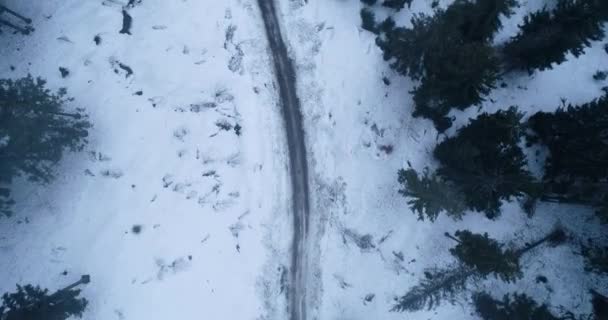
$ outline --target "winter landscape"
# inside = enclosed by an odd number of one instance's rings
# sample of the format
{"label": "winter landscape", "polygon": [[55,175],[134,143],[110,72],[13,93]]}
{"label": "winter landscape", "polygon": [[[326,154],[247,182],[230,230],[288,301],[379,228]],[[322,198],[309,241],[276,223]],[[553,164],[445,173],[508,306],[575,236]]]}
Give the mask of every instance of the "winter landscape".
{"label": "winter landscape", "polygon": [[608,320],[608,1],[591,0],[0,0],[0,268],[1,320],[144,319],[361,320],[365,319],[550,320]]}

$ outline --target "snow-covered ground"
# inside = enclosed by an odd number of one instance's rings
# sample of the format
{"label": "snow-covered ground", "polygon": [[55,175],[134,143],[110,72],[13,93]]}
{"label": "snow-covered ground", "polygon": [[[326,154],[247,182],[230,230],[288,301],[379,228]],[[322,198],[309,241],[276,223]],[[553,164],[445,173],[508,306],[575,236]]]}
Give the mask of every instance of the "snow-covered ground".
{"label": "snow-covered ground", "polygon": [[[293,0],[280,2],[288,41],[297,66],[299,87],[306,127],[314,204],[312,218],[317,220],[311,262],[313,298],[317,319],[476,319],[463,294],[454,306],[447,303],[433,311],[404,314],[389,312],[397,296],[402,295],[422,278],[424,268],[445,265],[453,261],[448,251],[454,244],[442,234],[465,228],[505,240],[517,239],[514,246],[541,235],[558,222],[576,233],[595,237],[606,236],[606,229],[591,228],[585,219],[593,216],[584,208],[542,204],[533,219],[528,219],[516,203],[504,205],[502,217],[496,221],[485,220],[473,212],[457,223],[443,216],[434,223],[417,221],[404,199],[398,195],[397,170],[410,164],[417,170],[436,165],[430,153],[443,136],[438,136],[430,121],[412,118],[413,103],[409,92],[415,84],[391,71],[374,42],[376,36],[362,29],[359,12],[363,5],[360,1]],[[600,96],[602,84],[593,80],[592,75],[607,64],[602,42],[597,42],[582,56],[549,71],[536,73],[532,76],[521,74],[504,79],[508,87],[494,90],[482,109],[490,112],[516,104],[529,115],[538,110],[553,110],[562,104],[561,98],[573,103],[585,102]],[[582,312],[590,311],[587,287],[606,288],[607,282],[585,275],[577,246],[563,246],[555,249],[540,250],[525,259],[525,278],[510,286],[494,281],[483,282],[480,287],[498,294],[510,291],[525,292],[544,302]],[[520,1],[521,6],[496,38],[499,42],[514,34],[525,13],[542,8],[543,0]],[[411,9],[405,9],[393,18],[401,24],[408,25],[413,13],[431,13],[431,0],[414,0]],[[473,107],[464,112],[458,112],[456,124],[449,134],[479,112]],[[377,5],[374,10],[380,19],[392,12]],[[539,274],[548,277],[548,284],[536,284],[535,279]],[[453,1],[445,0],[439,3],[444,7]],[[384,76],[390,81],[390,86],[383,83]]]}
{"label": "snow-covered ground", "polygon": [[[15,217],[0,220],[0,293],[13,289],[15,283],[34,283],[55,290],[77,279],[83,273],[93,278],[82,294],[91,302],[84,319],[287,319],[285,292],[291,235],[287,150],[269,52],[260,15],[254,0],[146,0],[128,11],[133,18],[132,35],[121,34],[123,0],[61,0],[31,1],[9,0],[6,4],[34,19],[36,30],[31,36],[2,36],[0,77],[42,76],[54,90],[63,86],[74,99],[70,107],[85,107],[94,125],[86,152],[65,156],[55,181],[46,187],[17,182]],[[360,29],[359,0],[279,0],[283,31],[296,66],[308,145],[313,226],[309,238],[308,319],[475,319],[465,296],[436,310],[405,315],[389,311],[398,295],[402,295],[422,277],[423,268],[452,262],[447,249],[453,245],[442,233],[467,228],[520,245],[560,223],[576,233],[587,227],[591,211],[576,207],[542,204],[533,219],[527,219],[516,203],[504,205],[502,217],[496,221],[481,219],[473,212],[457,223],[442,216],[434,223],[418,221],[398,192],[396,171],[410,163],[416,169],[435,166],[430,153],[440,139],[430,121],[410,117],[413,106],[409,92],[415,84],[391,71],[374,42],[375,35]],[[505,78],[508,87],[494,90],[482,110],[493,111],[515,105],[527,112],[556,109],[563,98],[576,104],[600,96],[602,84],[592,80],[592,74],[607,64],[602,42],[597,42],[584,55],[548,71]],[[585,274],[576,246],[566,246],[540,251],[524,259],[526,277],[509,287],[490,280],[479,285],[496,293],[519,290],[556,306],[589,312],[587,287],[607,288],[608,284]],[[496,41],[512,36],[525,13],[543,6],[541,0],[522,1],[516,15],[507,21]],[[431,0],[414,0],[411,9],[400,12],[396,20],[405,25],[414,12],[430,12]],[[460,113],[452,132],[479,111],[474,107]],[[606,236],[606,229],[587,229],[589,237]],[[536,284],[538,274],[548,277],[548,284]],[[62,79],[58,67],[68,68],[71,74]],[[391,13],[379,8],[379,17]],[[133,233],[133,226],[141,226],[141,232]]]}
{"label": "snow-covered ground", "polygon": [[[13,0],[5,4],[34,20],[36,31],[29,36],[2,36],[0,77],[42,76],[53,90],[64,86],[74,100],[69,107],[85,107],[94,126],[86,152],[67,155],[58,169],[57,179],[46,187],[17,182],[14,194],[18,203],[13,218],[0,220],[0,268],[2,272],[1,292],[12,291],[16,283],[34,283],[55,290],[77,280],[81,274],[90,274],[93,282],[82,293],[90,302],[84,319],[283,319],[285,310],[280,278],[289,261],[290,229],[285,141],[269,52],[262,23],[255,1],[178,1],[146,0],[127,11],[133,17],[132,35],[121,34],[123,1],[63,0],[27,1]],[[62,79],[58,67],[68,68],[70,74]],[[133,226],[141,226],[141,233],[132,232]]]}

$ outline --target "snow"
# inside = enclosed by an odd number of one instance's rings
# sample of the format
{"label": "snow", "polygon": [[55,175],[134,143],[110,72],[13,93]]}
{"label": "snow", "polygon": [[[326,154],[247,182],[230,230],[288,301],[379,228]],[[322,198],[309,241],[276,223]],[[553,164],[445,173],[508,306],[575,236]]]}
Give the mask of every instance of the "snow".
{"label": "snow", "polygon": [[[7,0],[6,5],[34,19],[36,31],[29,36],[2,36],[0,76],[14,78],[29,74],[45,78],[52,89],[66,87],[73,100],[69,108],[85,107],[94,125],[86,152],[65,155],[54,181],[45,187],[19,180],[14,186],[17,203],[14,216],[0,220],[0,269],[4,270],[0,292],[11,291],[16,283],[34,283],[54,290],[62,287],[89,273],[93,281],[82,292],[90,302],[84,319],[287,319],[285,289],[291,240],[290,193],[286,142],[263,24],[254,0],[180,1],[146,0],[128,11],[133,18],[132,36],[121,34],[123,0],[51,0],[35,2]],[[541,204],[533,218],[527,218],[516,203],[504,204],[502,218],[491,222],[472,212],[456,222],[441,215],[437,222],[418,221],[398,192],[397,171],[410,163],[415,170],[437,166],[430,153],[441,139],[429,120],[413,118],[410,91],[416,84],[390,70],[374,40],[374,35],[360,28],[360,1],[284,0],[279,2],[284,36],[298,71],[298,89],[303,108],[310,172],[312,226],[308,239],[309,319],[475,319],[465,295],[432,311],[403,314],[389,311],[397,298],[420,280],[424,268],[454,263],[447,250],[454,244],[442,234],[465,228],[520,246],[558,224],[591,237],[606,237],[606,228],[590,228],[591,210],[572,206]],[[480,110],[491,112],[517,105],[529,115],[538,110],[552,110],[561,105],[561,98],[576,104],[601,96],[601,85],[591,77],[607,61],[602,42],[597,42],[582,56],[547,71],[509,76],[508,87],[495,89]],[[576,246],[570,245],[538,251],[524,258],[525,278],[510,286],[491,279],[472,288],[491,290],[495,295],[516,290],[567,309],[590,312],[586,288],[608,289],[607,281],[584,274]],[[542,7],[543,0],[522,1],[514,17],[504,20],[504,29],[496,37],[497,44],[514,34],[525,13]],[[411,9],[404,9],[395,17],[399,24],[408,24],[412,14],[431,11],[431,1],[414,0]],[[475,107],[454,114],[458,119],[448,136],[479,112]],[[534,279],[541,274],[548,278],[548,284],[538,285]],[[70,74],[62,79],[58,67],[68,68]],[[233,129],[237,123],[243,128],[240,136]],[[391,14],[387,9],[379,9],[378,16]],[[439,6],[446,7],[451,0],[441,0]],[[138,235],[131,228],[141,226]]]}
{"label": "snow", "polygon": [[[466,294],[460,295],[454,305],[445,302],[435,310],[404,314],[389,311],[397,298],[419,281],[426,267],[443,267],[454,262],[448,251],[454,244],[442,234],[466,228],[476,232],[487,232],[493,237],[519,246],[542,235],[558,223],[578,234],[584,234],[590,237],[605,237],[606,229],[588,225],[592,215],[589,209],[553,204],[541,204],[534,218],[528,219],[516,203],[504,204],[502,218],[492,222],[472,212],[457,222],[442,216],[435,223],[418,221],[402,197],[398,195],[397,171],[410,163],[417,170],[437,166],[430,153],[445,136],[438,134],[428,120],[411,117],[413,103],[409,92],[416,84],[398,75],[387,66],[372,34],[360,28],[360,1],[308,1],[281,2],[291,53],[298,66],[300,95],[307,127],[307,142],[312,171],[315,227],[310,257],[315,281],[311,285],[317,319],[475,319]],[[539,110],[553,110],[562,104],[561,98],[573,103],[585,102],[602,95],[601,85],[592,79],[592,74],[607,61],[602,42],[597,42],[582,56],[545,72],[537,72],[531,76],[522,73],[504,80],[510,86],[494,90],[480,110],[491,112],[517,104],[528,116]],[[498,296],[511,291],[525,292],[544,302],[582,312],[590,311],[587,287],[607,288],[606,281],[583,273],[582,260],[574,244],[553,249],[539,250],[524,259],[525,278],[510,286],[494,280],[483,281],[477,288],[489,290]],[[542,7],[542,1],[520,1],[521,5],[496,38],[497,43],[517,33],[517,25],[526,13]],[[414,0],[411,10],[404,9],[394,18],[400,25],[408,25],[413,13],[430,13],[430,1]],[[464,112],[453,112],[457,120],[449,135],[480,112],[473,106]],[[391,12],[383,8],[374,7],[379,21]],[[548,278],[548,285],[536,285],[535,277],[542,274]],[[371,240],[372,248],[361,244],[362,239]],[[446,7],[452,1],[440,1],[440,7]],[[383,151],[389,145],[394,147],[390,153]],[[383,83],[383,77],[390,79],[390,86]]]}
{"label": "snow", "polygon": [[[37,30],[30,36],[3,36],[1,76],[15,78],[30,74],[43,77],[54,90],[64,86],[74,100],[69,107],[85,107],[93,124],[86,152],[66,155],[57,171],[57,178],[46,187],[20,182],[15,184],[17,205],[14,217],[0,220],[2,292],[13,290],[16,283],[34,283],[55,290],[75,281],[82,274],[90,274],[93,282],[85,287],[82,295],[90,301],[84,319],[240,319],[283,318],[279,267],[287,265],[289,248],[288,183],[284,137],[263,26],[254,1],[146,1],[128,11],[133,18],[132,36],[117,33],[122,27],[121,1],[75,1],[9,1],[5,4],[32,18]],[[63,80],[58,67],[67,68],[71,73]],[[142,226],[139,235],[131,231],[134,225]],[[238,123],[242,128],[240,137],[233,130]],[[94,41],[96,34],[102,40],[98,47]],[[133,69],[130,76],[120,65]],[[226,36],[227,29],[233,29],[232,38]],[[233,127],[226,132],[217,125]]]}

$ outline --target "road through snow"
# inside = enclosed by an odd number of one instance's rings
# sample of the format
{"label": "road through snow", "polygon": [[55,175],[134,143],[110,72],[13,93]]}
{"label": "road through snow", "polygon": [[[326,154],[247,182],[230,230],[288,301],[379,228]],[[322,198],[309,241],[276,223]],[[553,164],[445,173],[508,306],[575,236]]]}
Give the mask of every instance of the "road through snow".
{"label": "road through snow", "polygon": [[300,103],[297,96],[295,71],[291,61],[288,56],[286,47],[282,37],[273,0],[258,0],[274,62],[276,79],[279,85],[279,92],[287,136],[292,186],[293,233],[291,270],[291,283],[288,297],[290,320],[306,320],[306,253],[306,241],[308,229],[309,211],[309,199],[308,172]]}

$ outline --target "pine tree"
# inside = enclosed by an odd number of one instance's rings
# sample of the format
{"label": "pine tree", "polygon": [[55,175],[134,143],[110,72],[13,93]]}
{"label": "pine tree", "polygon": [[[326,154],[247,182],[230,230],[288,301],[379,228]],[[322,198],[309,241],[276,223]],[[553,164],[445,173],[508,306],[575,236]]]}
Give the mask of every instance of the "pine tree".
{"label": "pine tree", "polygon": [[362,21],[362,28],[373,33],[377,33],[378,31],[376,24],[375,16],[371,10],[367,8],[363,8],[362,10],[361,8],[360,14]]}
{"label": "pine tree", "polygon": [[466,289],[467,280],[475,274],[474,270],[463,266],[443,269],[431,269],[425,271],[425,278],[418,284],[410,289],[405,295],[398,298],[396,303],[391,310],[400,312],[409,311],[418,311],[425,308],[429,310],[439,306],[443,300],[453,301],[458,293]]}
{"label": "pine tree", "polygon": [[532,175],[526,170],[526,158],[518,144],[523,133],[520,123],[522,116],[514,106],[507,110],[491,114],[484,113],[464,127],[459,130],[456,136],[446,139],[435,148],[434,155],[440,162],[440,166],[437,171],[437,175],[454,185],[461,193],[465,195],[467,206],[472,209],[485,212],[489,218],[495,218],[499,213],[501,200],[508,200],[512,197],[537,194],[539,187]]}
{"label": "pine tree", "polygon": [[61,90],[57,93],[53,93],[45,87],[45,81],[28,77],[16,80],[0,80],[0,208],[5,213],[9,213],[11,204],[9,186],[15,176],[23,175],[32,181],[47,183],[53,178],[53,166],[60,160],[64,150],[78,151],[82,149],[86,143],[87,132],[91,125],[81,108],[72,113],[66,111],[64,106],[68,101],[65,89]]}
{"label": "pine tree", "polygon": [[603,320],[608,319],[608,297],[594,290],[590,290],[592,297],[592,301],[593,311],[595,316],[595,320]]}
{"label": "pine tree", "polygon": [[446,232],[446,236],[458,242],[456,246],[450,249],[450,253],[466,266],[473,269],[483,277],[493,274],[504,281],[509,282],[513,281],[521,277],[521,272],[519,264],[519,255],[513,250],[503,250],[501,244],[497,241],[488,237],[488,233],[482,234],[476,234],[466,230],[462,231],[460,230],[455,232],[455,237],[453,237]]}
{"label": "pine tree", "polygon": [[361,2],[363,2],[365,4],[370,6],[375,4],[378,1],[376,0],[361,0]]}
{"label": "pine tree", "polygon": [[409,198],[408,203],[414,212],[418,214],[419,220],[424,220],[425,217],[432,221],[436,219],[440,212],[444,211],[449,215],[456,218],[461,217],[465,210],[464,197],[447,184],[434,175],[430,175],[426,168],[420,178],[412,168],[405,170],[399,170],[398,182],[404,187],[398,192],[405,197]]}
{"label": "pine tree", "polygon": [[597,245],[591,242],[587,244],[581,246],[581,253],[585,260],[585,270],[589,272],[594,272],[600,274],[608,275],[608,246]]}
{"label": "pine tree", "polygon": [[[458,260],[461,264],[443,269],[432,268],[426,271],[424,279],[418,284],[414,286],[403,296],[398,299],[391,311],[416,311],[426,308],[431,309],[439,305],[444,299],[453,302],[457,294],[465,290],[469,281],[484,279],[490,275],[494,275],[503,281],[510,282],[521,276],[519,265],[521,257],[535,248],[545,243],[554,246],[564,243],[566,239],[566,233],[560,228],[556,228],[545,236],[516,250],[501,250],[502,246],[495,240],[483,235],[475,234],[465,231],[459,231],[460,237],[453,239],[460,243],[450,251]],[[488,262],[483,261],[487,258]]]}
{"label": "pine tree", "polygon": [[569,105],[565,108],[560,108],[554,113],[538,112],[528,120],[528,126],[533,130],[534,134],[531,138],[532,142],[538,141],[547,147],[550,154],[545,165],[543,200],[590,205],[597,208],[599,216],[608,222],[608,97],[603,97],[597,100],[578,106]]}
{"label": "pine tree", "polygon": [[500,71],[500,63],[489,41],[501,26],[499,15],[511,15],[511,9],[517,2],[513,0],[501,0],[475,1],[457,0],[445,10],[438,9],[434,16],[417,15],[411,20],[413,28],[382,28],[383,34],[378,37],[376,42],[383,51],[385,60],[391,60],[391,67],[403,75],[409,76],[415,80],[420,80],[420,84],[414,91],[416,108],[414,115],[432,119],[440,133],[452,125],[447,115],[452,107],[462,109],[482,102],[484,97],[492,89]]}
{"label": "pine tree", "polygon": [[560,0],[556,8],[551,11],[545,9],[531,14],[524,19],[524,23],[520,27],[520,33],[506,44],[503,51],[509,68],[524,69],[530,71],[534,69],[551,69],[553,64],[560,64],[566,61],[566,54],[571,53],[577,57],[584,53],[585,47],[589,47],[592,41],[598,41],[604,37],[603,24],[608,17],[605,13],[606,7],[605,1],[597,0]]}
{"label": "pine tree", "polygon": [[409,9],[413,0],[384,0],[382,4],[383,6],[397,10],[400,10],[404,8],[406,3]]}
{"label": "pine tree", "polygon": [[80,318],[89,301],[83,298],[79,298],[80,290],[74,289],[77,285],[88,283],[89,279],[88,276],[84,276],[81,280],[64,289],[58,291],[50,295],[48,289],[42,289],[37,286],[28,285],[24,286],[17,285],[17,291],[13,293],[6,293],[2,296],[3,304],[0,308],[0,319],[5,320],[64,320],[74,316]]}
{"label": "pine tree", "polygon": [[496,300],[487,293],[481,292],[473,295],[473,301],[477,314],[484,320],[558,320],[563,319],[552,314],[546,305],[539,305],[536,301],[524,294],[505,295],[502,300]]}

